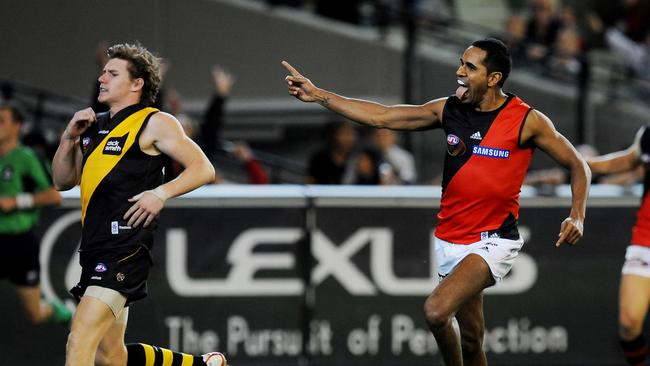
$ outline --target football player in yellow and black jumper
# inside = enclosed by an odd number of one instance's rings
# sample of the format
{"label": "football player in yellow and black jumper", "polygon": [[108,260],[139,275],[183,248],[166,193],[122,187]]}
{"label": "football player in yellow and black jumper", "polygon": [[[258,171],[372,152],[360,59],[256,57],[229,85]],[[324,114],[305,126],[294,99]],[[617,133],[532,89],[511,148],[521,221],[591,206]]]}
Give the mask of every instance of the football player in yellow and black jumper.
{"label": "football player in yellow and black jumper", "polygon": [[0,104],[0,246],[4,254],[0,257],[0,278],[8,278],[15,286],[28,320],[35,325],[46,321],[64,323],[70,322],[72,312],[56,300],[42,301],[39,283],[40,279],[39,242],[34,232],[34,228],[38,224],[40,207],[60,204],[61,196],[54,188],[49,174],[43,163],[31,149],[19,143],[19,137],[24,118],[23,112],[13,103]]}
{"label": "football player in yellow and black jumper", "polygon": [[[193,356],[143,344],[124,344],[129,304],[147,295],[147,279],[151,263],[150,253],[157,217],[167,200],[197,188],[214,180],[214,167],[197,145],[187,137],[176,118],[150,107],[160,89],[160,60],[141,45],[118,44],[108,48],[108,60],[100,74],[98,101],[109,106],[109,112],[95,114],[91,107],[76,112],[63,133],[53,161],[53,176],[56,189],[66,190],[80,184],[82,211],[82,235],[80,249],[81,278],[71,292],[80,302],[73,317],[66,351],[66,366],[116,365],[162,365],[181,366],[193,365],[224,366],[227,362],[221,353],[213,352],[200,356]],[[185,169],[177,178],[163,184],[163,167],[169,158],[178,161]]]}

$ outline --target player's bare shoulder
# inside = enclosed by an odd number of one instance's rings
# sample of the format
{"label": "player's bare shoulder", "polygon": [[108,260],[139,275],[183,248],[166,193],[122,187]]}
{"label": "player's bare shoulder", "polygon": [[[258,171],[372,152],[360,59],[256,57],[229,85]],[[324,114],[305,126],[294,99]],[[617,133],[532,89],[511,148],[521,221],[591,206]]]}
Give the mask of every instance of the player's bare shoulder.
{"label": "player's bare shoulder", "polygon": [[156,141],[179,138],[183,137],[184,133],[180,123],[172,114],[160,111],[159,112],[152,114],[139,139],[139,144],[142,150],[147,153],[153,155],[159,154],[160,152],[156,147]]}

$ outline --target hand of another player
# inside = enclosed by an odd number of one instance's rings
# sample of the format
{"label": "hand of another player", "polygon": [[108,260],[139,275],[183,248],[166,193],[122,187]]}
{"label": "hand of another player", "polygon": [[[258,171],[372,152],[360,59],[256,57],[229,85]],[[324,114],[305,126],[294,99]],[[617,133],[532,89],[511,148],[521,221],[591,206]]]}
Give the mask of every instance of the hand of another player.
{"label": "hand of another player", "polygon": [[306,78],[302,75],[292,66],[286,61],[282,61],[282,65],[289,71],[290,75],[286,76],[285,79],[287,83],[288,89],[289,94],[304,102],[312,102],[316,101],[315,93],[317,89],[310,80]]}
{"label": "hand of another player", "polygon": [[78,111],[74,114],[64,132],[64,137],[71,140],[75,139],[81,135],[92,123],[96,122],[96,117],[95,113],[91,107]]}
{"label": "hand of another player", "polygon": [[574,245],[582,238],[583,234],[583,221],[569,217],[562,222],[558,240],[555,245],[558,247],[565,243],[572,245]]}
{"label": "hand of another player", "polygon": [[143,223],[144,223],[143,227],[149,226],[158,215],[164,205],[164,201],[151,191],[145,191],[133,197],[128,201],[134,203],[125,214],[123,218],[124,220],[128,220],[126,224],[132,227],[136,227]]}

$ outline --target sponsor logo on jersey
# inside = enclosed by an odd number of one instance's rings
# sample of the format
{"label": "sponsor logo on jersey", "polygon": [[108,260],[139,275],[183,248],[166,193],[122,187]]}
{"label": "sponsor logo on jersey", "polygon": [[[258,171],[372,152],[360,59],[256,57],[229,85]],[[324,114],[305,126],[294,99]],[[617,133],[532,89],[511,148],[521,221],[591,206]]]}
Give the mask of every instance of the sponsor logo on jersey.
{"label": "sponsor logo on jersey", "polygon": [[486,156],[484,157],[499,158],[505,159],[509,158],[510,151],[506,150],[488,147],[478,145],[473,147],[472,152],[473,155]]}
{"label": "sponsor logo on jersey", "polygon": [[106,129],[98,131],[98,134],[102,134],[105,135],[111,132],[109,131],[111,130],[104,130]]}
{"label": "sponsor logo on jersey", "polygon": [[482,140],[482,137],[480,131],[476,131],[475,133],[470,136],[470,139],[478,140]]}
{"label": "sponsor logo on jersey", "polygon": [[101,273],[107,271],[108,268],[107,267],[104,263],[98,262],[95,268],[95,272],[97,272]]}
{"label": "sponsor logo on jersey", "polygon": [[116,235],[126,230],[131,230],[132,228],[131,226],[127,225],[120,225],[118,221],[112,221],[111,224],[111,234]]}
{"label": "sponsor logo on jersey", "polygon": [[452,134],[447,134],[447,150],[450,156],[458,156],[463,155],[466,151],[466,147],[463,141],[456,135]]}
{"label": "sponsor logo on jersey", "polygon": [[104,148],[103,153],[109,155],[121,155],[123,149],[125,145],[126,140],[128,136],[128,133],[123,136],[119,137],[113,137],[108,139]]}

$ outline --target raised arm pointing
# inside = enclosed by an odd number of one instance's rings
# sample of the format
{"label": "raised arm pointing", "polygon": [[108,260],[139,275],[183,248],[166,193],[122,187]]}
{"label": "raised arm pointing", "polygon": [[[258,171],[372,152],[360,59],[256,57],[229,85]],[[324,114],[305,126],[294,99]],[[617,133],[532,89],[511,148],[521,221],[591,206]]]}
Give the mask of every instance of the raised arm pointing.
{"label": "raised arm pointing", "polygon": [[304,102],[316,102],[332,111],[361,124],[375,127],[399,130],[421,130],[434,128],[438,126],[446,98],[437,99],[421,105],[403,105],[387,106],[375,102],[345,97],[317,87],[307,78],[303,76],[300,72],[286,61],[281,62],[290,75],[285,77],[289,94]]}

